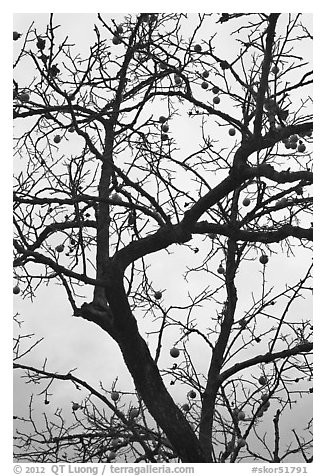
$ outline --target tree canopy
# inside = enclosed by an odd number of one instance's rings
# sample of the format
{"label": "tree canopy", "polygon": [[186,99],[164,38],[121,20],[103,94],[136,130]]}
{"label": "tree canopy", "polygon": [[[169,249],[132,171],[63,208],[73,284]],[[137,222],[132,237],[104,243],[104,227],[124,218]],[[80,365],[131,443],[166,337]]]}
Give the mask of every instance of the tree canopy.
{"label": "tree canopy", "polygon": [[[74,420],[70,427],[58,413],[59,424],[48,415],[41,431],[34,422],[32,410],[28,418],[16,416],[15,458],[22,461],[75,461],[182,462],[311,461],[311,419],[282,440],[279,421],[291,412],[298,398],[310,398],[312,370],[311,280],[312,208],[312,86],[310,15],[249,13],[195,14],[142,13],[125,15],[99,14],[79,44],[72,44],[68,34],[51,13],[44,28],[32,23],[27,31],[14,32],[13,114],[14,118],[14,294],[33,301],[41,286],[62,285],[73,316],[93,323],[117,343],[135,386],[127,396],[116,386],[95,388],[71,372],[59,373],[49,364],[39,368],[27,364],[33,345],[26,350],[26,338],[21,331],[15,339],[14,368],[31,383],[41,384],[45,398],[54,381],[67,381],[89,393],[83,403],[73,404]],[[172,267],[168,290],[156,285],[168,262]],[[181,384],[187,397],[181,404],[172,397],[170,386]],[[272,425],[263,424],[267,414],[273,414]],[[198,361],[204,355],[206,367]],[[21,430],[30,423],[30,431]],[[129,396],[133,403],[126,407]]]}

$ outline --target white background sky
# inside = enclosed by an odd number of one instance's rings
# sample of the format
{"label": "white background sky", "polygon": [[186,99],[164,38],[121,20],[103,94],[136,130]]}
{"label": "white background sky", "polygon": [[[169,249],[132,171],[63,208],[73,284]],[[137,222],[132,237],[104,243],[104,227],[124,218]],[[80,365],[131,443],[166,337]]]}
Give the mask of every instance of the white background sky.
{"label": "white background sky", "polygon": [[[39,337],[56,330],[60,348],[55,349],[54,356],[64,355],[62,362],[62,368],[54,365],[50,368],[63,372],[67,370],[66,362],[71,359],[72,367],[74,356],[82,344],[84,352],[88,352],[91,359],[91,372],[95,379],[89,383],[96,385],[101,372],[102,351],[106,348],[107,356],[112,355],[105,363],[105,374],[118,375],[120,371],[121,360],[117,345],[94,326],[79,319],[70,319],[69,326],[66,333],[62,336],[62,329],[66,327],[67,315],[71,314],[69,306],[64,299],[58,301],[63,307],[55,316],[63,321],[50,328],[46,315],[44,315],[44,329],[39,329]],[[4,341],[2,348],[3,355],[1,361],[7,370],[6,389],[4,397],[5,405],[10,408],[13,397],[11,390],[11,369],[10,365],[11,331],[12,301],[11,251],[11,185],[10,181],[11,173],[11,168],[6,165],[2,190],[4,196],[1,201],[3,208],[1,215],[8,226],[8,230],[4,234],[4,241],[3,248],[8,259],[4,261],[6,271],[2,277],[2,287],[4,300],[9,297],[3,309],[4,331],[3,335]],[[320,271],[315,274],[315,284],[317,295],[315,302],[315,336],[317,343],[322,344],[322,337],[325,333],[325,325],[319,319],[325,319],[322,299],[323,287],[323,276],[320,261],[324,262],[321,234],[322,230],[322,213],[323,205],[322,200],[315,215],[315,226],[320,235],[319,241],[317,231],[315,235],[319,243],[315,247],[315,260]],[[8,96],[8,111],[11,116],[11,83],[12,19],[13,11],[6,11],[3,15],[1,33],[6,35],[6,39],[0,44],[5,45],[9,54],[4,53],[8,73],[2,81],[2,91],[4,96]],[[321,190],[321,177],[326,168],[317,162],[326,160],[323,148],[323,141],[319,139],[326,134],[321,128],[321,124],[317,124],[314,133],[315,166],[318,170],[319,184],[316,188],[317,192]],[[284,10],[284,2],[273,2],[273,11],[307,11],[307,7],[312,7],[305,2],[288,2]],[[321,80],[325,71],[323,63],[323,50],[320,39],[315,40],[314,54],[315,60],[314,66]],[[14,12],[43,12],[45,7],[38,2],[15,2]],[[323,90],[321,81],[315,88],[315,121],[322,117],[321,112],[325,104]],[[1,129],[6,131],[6,153],[3,148],[3,161],[11,162],[12,152],[11,138],[12,132],[7,120]],[[154,9],[149,2],[137,2],[131,9],[130,4],[119,3],[119,11],[146,11]],[[12,439],[8,437],[11,431],[11,420],[8,414],[8,428],[5,433],[7,437],[6,445],[1,445],[1,449],[4,453],[3,460],[11,462]],[[33,319],[39,312],[34,312],[31,307],[24,303],[21,308],[24,321],[33,329],[32,324]],[[321,11],[315,12],[314,25],[315,36],[322,35]],[[244,9],[239,2],[227,2],[225,7],[219,9],[223,11],[243,11]],[[178,6],[178,11],[191,12],[196,12],[199,4],[185,4],[181,2]],[[321,352],[324,346],[320,345],[319,349],[314,356],[320,376],[323,369]],[[262,2],[251,2],[246,5],[246,11],[262,11]],[[317,406],[321,390],[322,378],[316,378],[315,385],[315,399]],[[164,2],[160,7],[156,6],[155,10],[175,11],[175,3]],[[75,6],[76,2],[71,2],[68,12],[76,10],[79,12],[88,11],[87,5],[81,5]],[[100,11],[107,11],[108,5],[112,9],[108,2],[97,2],[90,5]],[[200,2],[201,11],[209,12],[217,9],[213,4]],[[67,11],[65,2],[56,2],[56,11],[63,12]],[[43,287],[39,297],[41,305],[44,299],[49,299]],[[315,445],[318,456],[319,438],[320,434],[317,427]],[[92,337],[96,345],[91,345],[89,337],[89,326],[93,326]],[[324,417],[322,402],[317,407],[318,416]],[[97,361],[100,368],[94,370]],[[63,293],[59,287],[57,293]],[[160,287],[165,288],[164,282]],[[59,363],[60,358],[54,360]]]}

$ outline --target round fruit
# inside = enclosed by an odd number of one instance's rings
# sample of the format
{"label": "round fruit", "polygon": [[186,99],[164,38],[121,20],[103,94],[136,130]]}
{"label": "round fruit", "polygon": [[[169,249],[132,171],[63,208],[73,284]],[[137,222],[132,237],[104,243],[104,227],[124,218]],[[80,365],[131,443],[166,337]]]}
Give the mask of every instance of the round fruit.
{"label": "round fruit", "polygon": [[204,81],[201,83],[201,87],[206,90],[207,88],[208,90],[209,84],[205,81]]}
{"label": "round fruit", "polygon": [[279,69],[278,66],[273,66],[273,68],[271,70],[273,74],[277,75],[279,73]]}
{"label": "round fruit", "polygon": [[228,62],[226,61],[220,61],[220,65],[223,70],[228,69],[230,66]]}
{"label": "round fruit", "polygon": [[305,144],[301,143],[303,144],[299,144],[297,151],[298,149],[298,152],[305,152],[306,148]]}
{"label": "round fruit", "polygon": [[215,96],[213,99],[213,103],[215,104],[219,104],[220,102],[220,97],[219,96]]}
{"label": "round fruit", "polygon": [[266,392],[265,394],[262,394],[261,397],[262,402],[265,402],[263,403],[267,402],[268,398],[269,400],[269,396]]}
{"label": "round fruit", "polygon": [[191,390],[190,392],[189,390],[188,397],[192,399],[196,398],[196,392],[193,390]]}
{"label": "round fruit", "polygon": [[245,413],[242,411],[241,410],[238,414],[238,419],[240,420],[244,420],[245,418]]}
{"label": "round fruit", "polygon": [[162,137],[162,141],[165,141],[169,139],[169,138],[168,134],[164,133],[163,135],[162,133],[161,139]]}
{"label": "round fruit", "polygon": [[169,131],[169,125],[165,123],[166,124],[163,124],[161,128],[164,133],[165,131],[165,133]]}
{"label": "round fruit", "polygon": [[245,440],[241,438],[239,439],[238,440],[238,447],[241,448],[245,446],[246,446],[246,440]]}
{"label": "round fruit", "polygon": [[236,132],[234,128],[230,128],[229,130],[229,134],[230,136],[234,136]]}
{"label": "round fruit", "polygon": [[13,34],[13,39],[14,41],[18,40],[21,36],[21,34],[16,31],[14,31]]}
{"label": "round fruit", "polygon": [[217,237],[216,233],[210,233],[209,232],[208,237],[213,240],[214,239]]}
{"label": "round fruit", "polygon": [[72,410],[75,411],[79,409],[80,407],[78,403],[73,403],[72,406]]}
{"label": "round fruit", "polygon": [[55,144],[56,142],[57,144],[61,142],[61,136],[60,135],[56,135],[53,140]]}
{"label": "round fruit", "polygon": [[17,285],[16,284],[13,288],[13,292],[16,296],[17,295],[20,293],[20,287]]}
{"label": "round fruit", "polygon": [[261,255],[259,259],[260,263],[264,264],[264,265],[268,263],[268,256],[264,254],[262,255]]}
{"label": "round fruit", "polygon": [[116,45],[120,44],[121,42],[120,38],[117,36],[113,36],[112,41],[113,44]]}
{"label": "round fruit", "polygon": [[236,407],[232,410],[234,411],[232,412],[235,417],[237,417],[239,413],[240,410]]}
{"label": "round fruit", "polygon": [[174,79],[176,85],[180,85],[182,82],[182,78],[180,76],[176,75],[175,74]]}
{"label": "round fruit", "polygon": [[121,34],[122,32],[123,34],[123,27],[120,23],[120,25],[118,25],[116,31]]}
{"label": "round fruit", "polygon": [[218,94],[219,90],[220,89],[216,86],[215,85],[212,89],[213,94]]}
{"label": "round fruit", "polygon": [[75,130],[74,126],[72,126],[68,128],[68,132],[72,133],[76,131]]}
{"label": "round fruit", "polygon": [[36,45],[38,49],[42,51],[45,48],[46,42],[43,38],[39,37],[38,37]]}
{"label": "round fruit", "polygon": [[190,408],[189,404],[186,403],[182,405],[182,409],[186,412],[187,412],[191,409]]}
{"label": "round fruit", "polygon": [[115,451],[111,451],[109,454],[109,459],[113,459],[116,458],[117,454]]}
{"label": "round fruit", "polygon": [[226,61],[221,61],[220,63],[220,67],[224,70],[229,68],[230,66],[228,62]]}
{"label": "round fruit", "polygon": [[58,253],[60,253],[64,251],[64,245],[62,244],[58,245],[57,244],[56,248],[55,248]]}
{"label": "round fruit", "polygon": [[195,52],[199,53],[203,50],[202,49],[201,45],[197,44],[194,46],[194,48]]}
{"label": "round fruit", "polygon": [[247,196],[246,198],[244,198],[243,202],[242,202],[244,206],[249,206],[250,204],[250,200]]}
{"label": "round fruit", "polygon": [[258,379],[259,384],[261,385],[265,385],[267,384],[267,380],[266,377],[262,376]]}
{"label": "round fruit", "polygon": [[262,409],[261,409],[257,412],[256,416],[259,418],[262,417],[264,413]]}
{"label": "round fruit", "polygon": [[115,193],[113,194],[109,197],[117,203],[122,203],[122,199],[119,194]]}
{"label": "round fruit", "polygon": [[111,398],[114,402],[115,401],[119,400],[119,393],[115,391],[114,390],[111,394]]}
{"label": "round fruit", "polygon": [[159,122],[162,123],[163,123],[167,121],[167,118],[164,116],[160,116],[159,118]]}
{"label": "round fruit", "polygon": [[297,142],[298,140],[298,135],[296,134],[294,134],[290,136],[289,139],[290,142]]}
{"label": "round fruit", "polygon": [[30,96],[29,93],[25,92],[25,93],[20,94],[19,99],[23,102],[28,102],[30,100]]}
{"label": "round fruit", "polygon": [[206,79],[209,77],[209,73],[206,69],[202,74],[202,77]]}
{"label": "round fruit", "polygon": [[223,266],[221,265],[220,265],[217,270],[218,274],[225,274],[225,270]]}
{"label": "round fruit", "polygon": [[154,297],[156,300],[160,300],[162,297],[162,293],[161,291],[157,291],[154,293]]}
{"label": "round fruit", "polygon": [[285,148],[288,149],[292,148],[291,147],[291,143],[290,142],[286,142],[285,144]]}
{"label": "round fruit", "polygon": [[56,77],[60,72],[59,67],[58,69],[57,65],[52,65],[49,70],[49,72],[52,77]]}
{"label": "round fruit", "polygon": [[170,349],[170,353],[171,357],[176,358],[180,355],[180,353],[179,349],[178,349],[174,347]]}
{"label": "round fruit", "polygon": [[129,413],[129,417],[132,418],[130,419],[138,417],[139,414],[139,410],[136,408],[132,408]]}

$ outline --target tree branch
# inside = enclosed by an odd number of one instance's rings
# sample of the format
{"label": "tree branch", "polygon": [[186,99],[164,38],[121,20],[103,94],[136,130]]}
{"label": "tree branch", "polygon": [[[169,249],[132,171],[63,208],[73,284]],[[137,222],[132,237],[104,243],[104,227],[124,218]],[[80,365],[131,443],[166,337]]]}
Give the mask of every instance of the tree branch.
{"label": "tree branch", "polygon": [[292,356],[312,352],[313,344],[308,342],[300,344],[292,348],[283,350],[283,351],[272,353],[269,352],[263,355],[259,355],[252,358],[236,364],[230,368],[222,372],[217,378],[218,382],[221,383],[241,370],[251,367],[260,363],[267,363],[286,358]]}
{"label": "tree branch", "polygon": [[272,59],[272,51],[275,33],[276,24],[279,16],[279,14],[275,14],[271,13],[268,19],[268,23],[265,50],[260,82],[259,88],[257,94],[256,107],[256,111],[254,123],[254,135],[257,139],[261,134],[262,119],[265,96],[267,88],[268,82],[268,77],[271,63]]}

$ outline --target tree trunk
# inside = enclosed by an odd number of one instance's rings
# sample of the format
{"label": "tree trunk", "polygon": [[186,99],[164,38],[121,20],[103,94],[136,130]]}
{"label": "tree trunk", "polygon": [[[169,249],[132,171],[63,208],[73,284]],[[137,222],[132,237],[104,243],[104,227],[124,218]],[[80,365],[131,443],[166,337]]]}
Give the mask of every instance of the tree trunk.
{"label": "tree trunk", "polygon": [[110,270],[111,278],[106,289],[106,295],[113,317],[113,330],[110,334],[118,344],[122,352],[125,363],[133,378],[137,391],[141,396],[148,410],[165,433],[182,462],[210,462],[205,456],[198,439],[186,419],[182,411],[173,401],[164,384],[156,364],[153,359],[146,343],[139,333],[137,323],[131,311],[123,285],[122,279],[116,266],[112,266]]}

